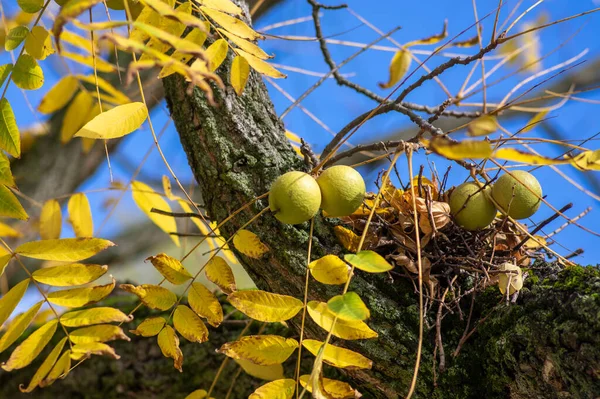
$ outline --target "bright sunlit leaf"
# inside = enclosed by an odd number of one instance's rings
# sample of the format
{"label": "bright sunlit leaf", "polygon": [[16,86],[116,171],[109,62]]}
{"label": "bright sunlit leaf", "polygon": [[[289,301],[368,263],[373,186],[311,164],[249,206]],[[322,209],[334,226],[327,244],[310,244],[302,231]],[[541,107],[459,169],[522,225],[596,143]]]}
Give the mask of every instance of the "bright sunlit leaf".
{"label": "bright sunlit leaf", "polygon": [[[340,399],[352,399],[361,397],[360,393],[353,389],[349,384],[344,382],[326,378],[322,378],[323,389],[331,398]],[[311,375],[301,375],[300,378],[300,383],[302,387],[306,387],[307,391],[312,393],[312,386],[308,382]]]}
{"label": "bright sunlit leaf", "polygon": [[14,251],[23,256],[36,259],[61,261],[68,262],[75,262],[83,260],[92,256],[114,245],[111,241],[97,238],[68,238],[64,239],[53,239],[29,242],[21,245]]}
{"label": "bright sunlit leaf", "polygon": [[141,336],[146,337],[156,336],[162,330],[166,323],[166,320],[162,317],[152,317],[148,318],[141,322],[135,330],[130,330],[130,333]]}
{"label": "bright sunlit leaf", "polygon": [[84,193],[75,193],[69,200],[68,205],[69,221],[72,226],[76,236],[79,237],[93,237],[93,221],[90,204],[87,197]]}
{"label": "bright sunlit leaf", "polygon": [[243,254],[249,257],[254,259],[258,259],[262,257],[265,253],[269,251],[268,247],[263,243],[257,235],[247,230],[242,229],[235,234],[233,238],[233,244],[236,249]]}
{"label": "bright sunlit leaf", "polygon": [[92,303],[98,302],[108,296],[113,290],[115,286],[115,280],[113,279],[111,283],[98,286],[77,288],[51,292],[46,296],[50,302],[56,305],[73,308],[85,306]]}
{"label": "bright sunlit leaf", "polygon": [[164,277],[173,284],[178,285],[182,284],[192,278],[192,276],[185,268],[180,261],[163,253],[158,254],[158,255],[147,258]]}
{"label": "bright sunlit leaf", "polygon": [[248,316],[256,320],[267,322],[279,322],[287,320],[293,317],[302,309],[303,305],[302,301],[291,296],[283,295],[257,290],[247,290],[245,291],[236,291],[228,296],[229,302],[237,309]]}
{"label": "bright sunlit leaf", "polygon": [[25,40],[25,48],[26,52],[38,60],[43,60],[55,52],[52,45],[52,37],[48,31],[41,26],[37,25],[38,26],[34,26],[27,36]]}
{"label": "bright sunlit leaf", "polygon": [[345,260],[356,268],[371,273],[379,273],[389,271],[394,267],[380,255],[373,251],[369,250],[359,251],[357,254],[347,254],[343,256]]}
{"label": "bright sunlit leaf", "polygon": [[25,26],[17,26],[9,30],[5,38],[4,47],[6,51],[11,51],[17,48],[25,39],[29,33],[29,29]]}
{"label": "bright sunlit leaf", "polygon": [[390,88],[396,85],[406,74],[410,68],[411,62],[412,61],[411,56],[409,50],[401,49],[397,51],[391,61],[389,68],[389,78],[387,83],[379,83],[379,86],[384,89]]}
{"label": "bright sunlit leaf", "polygon": [[85,137],[93,139],[107,139],[118,138],[131,133],[139,128],[148,117],[148,111],[144,103],[138,102],[121,105],[102,113],[84,125],[75,135],[75,137]]}
{"label": "bright sunlit leaf", "polygon": [[442,137],[434,137],[429,143],[429,149],[445,158],[455,160],[489,158],[492,154],[493,150],[489,142],[484,140],[483,141],[465,140],[458,142]]}
{"label": "bright sunlit leaf", "polygon": [[54,334],[57,328],[58,322],[56,319],[48,322],[39,328],[30,335],[13,351],[9,359],[0,366],[6,371],[10,371],[23,368],[29,365],[40,353],[48,343]]}
{"label": "bright sunlit leaf", "polygon": [[261,59],[241,49],[237,49],[236,52],[241,56],[246,59],[250,66],[254,69],[261,74],[271,77],[276,78],[286,78],[286,75],[282,73],[268,63]]}
{"label": "bright sunlit leaf", "polygon": [[106,273],[109,268],[105,265],[91,265],[74,263],[64,265],[47,267],[36,270],[32,273],[34,280],[47,285],[63,287],[87,284],[97,279]]}
{"label": "bright sunlit leaf", "polygon": [[174,361],[174,367],[182,373],[183,355],[179,347],[179,339],[173,328],[170,326],[166,325],[158,335],[158,344],[164,356],[172,358]]}
{"label": "bright sunlit leaf", "polygon": [[484,136],[489,135],[495,132],[498,128],[498,124],[497,119],[495,115],[483,115],[470,122],[467,128],[468,135],[472,137]]}
{"label": "bright sunlit leaf", "polygon": [[23,296],[29,284],[30,279],[25,279],[14,286],[5,294],[0,298],[0,327],[6,321],[16,307]]}
{"label": "bright sunlit leaf", "polygon": [[351,321],[356,320],[364,320],[370,317],[370,312],[358,294],[354,292],[348,292],[344,294],[332,297],[327,303],[329,310],[333,313],[337,315],[339,319]]}
{"label": "bright sunlit leaf", "polygon": [[295,391],[296,385],[295,380],[291,379],[280,379],[268,383],[260,387],[253,392],[247,399],[292,399]]}
{"label": "bright sunlit leaf", "polygon": [[132,321],[133,317],[127,316],[121,311],[117,309],[109,307],[97,307],[75,311],[71,311],[60,316],[60,323],[67,327],[81,327],[91,325],[116,322],[121,323]]}
{"label": "bright sunlit leaf", "polygon": [[[172,232],[177,232],[177,226],[174,218],[169,216],[163,215],[157,213],[151,212],[152,208],[168,212],[171,212],[171,207],[163,198],[160,194],[156,193],[152,188],[144,183],[135,180],[131,185],[133,199],[141,210],[159,227],[168,234]],[[175,244],[179,247],[179,238],[174,235],[170,235]]]}
{"label": "bright sunlit leaf", "polygon": [[130,340],[120,327],[112,324],[101,324],[79,328],[74,330],[69,333],[70,339],[74,344],[85,344],[93,342],[105,342],[119,339],[128,341]]}
{"label": "bright sunlit leaf", "polygon": [[13,192],[4,185],[0,183],[0,216],[13,218],[23,220],[27,220],[28,216],[23,207]]}
{"label": "bright sunlit leaf", "polygon": [[250,71],[248,62],[244,57],[236,56],[233,61],[231,67],[230,76],[231,84],[235,91],[238,96],[241,96],[242,94],[248,79]]}
{"label": "bright sunlit leaf", "polygon": [[36,316],[44,301],[40,301],[25,312],[18,315],[11,321],[0,339],[0,353],[2,352],[14,343],[22,334]]}
{"label": "bright sunlit leaf", "polygon": [[40,223],[39,227],[40,235],[43,240],[54,239],[60,238],[62,223],[62,216],[60,204],[55,200],[51,199],[44,203],[40,216]]}
{"label": "bright sunlit leaf", "polygon": [[67,341],[67,337],[63,337],[57,344],[45,359],[34,375],[29,383],[26,388],[22,385],[19,386],[20,391],[25,393],[32,392],[42,381],[48,374],[56,362],[60,355],[64,346]]}
{"label": "bright sunlit leaf", "polygon": [[333,322],[336,316],[328,309],[326,302],[310,301],[307,305],[307,311],[315,323],[325,330],[332,333],[335,337],[350,340],[376,338],[378,335],[376,332],[369,328],[367,324],[361,321],[347,321],[338,318],[337,322],[333,326]]}
{"label": "bright sunlit leaf", "polygon": [[33,57],[28,54],[21,54],[17,60],[13,69],[12,80],[15,84],[18,87],[25,90],[36,90],[42,87],[44,80],[44,75],[41,68]]}
{"label": "bright sunlit leaf", "polygon": [[259,365],[267,366],[276,364],[280,364],[286,361],[298,347],[298,343],[295,339],[282,337],[277,335],[252,335],[242,337],[235,341],[224,344],[218,351],[229,357],[236,359],[244,359]]}
{"label": "bright sunlit leaf", "polygon": [[178,305],[173,314],[173,324],[178,333],[191,342],[203,343],[207,341],[209,332],[204,323],[197,314],[188,307],[184,305]]}
{"label": "bright sunlit leaf", "polygon": [[209,324],[214,327],[218,327],[223,320],[223,313],[221,305],[215,295],[207,288],[202,284],[198,282],[194,282],[191,287],[188,293],[188,302],[191,308],[200,316],[206,318]]}
{"label": "bright sunlit leaf", "polygon": [[[372,366],[372,361],[360,354],[356,352],[329,344],[328,343],[324,351],[323,360],[324,362],[338,368],[357,369],[370,369]],[[303,346],[314,355],[317,356],[318,353],[324,342],[310,339],[307,339],[303,341]]]}
{"label": "bright sunlit leaf", "polygon": [[224,29],[233,34],[245,39],[255,40],[264,38],[258,33],[242,21],[220,11],[203,6],[200,9],[202,13],[206,15],[218,24]]}
{"label": "bright sunlit leaf", "polygon": [[79,83],[77,79],[71,75],[67,75],[60,79],[43,97],[38,107],[38,111],[44,114],[50,114],[59,110],[66,106],[77,91],[79,87]]}
{"label": "bright sunlit leaf", "polygon": [[329,254],[310,263],[309,268],[312,276],[318,281],[324,284],[330,284],[334,285],[343,284],[347,281],[350,276],[350,272],[351,268],[343,261],[338,256]]}
{"label": "bright sunlit leaf", "polygon": [[0,102],[0,149],[4,150],[14,157],[20,157],[21,149],[21,143],[19,130],[16,121],[11,105],[5,97]]}
{"label": "bright sunlit leaf", "polygon": [[237,289],[232,269],[222,257],[215,256],[206,263],[205,271],[207,279],[215,284],[226,294],[230,294]]}
{"label": "bright sunlit leaf", "polygon": [[139,286],[135,286],[130,284],[121,284],[120,288],[128,292],[130,292],[138,296],[145,305],[153,309],[166,310],[170,309],[177,302],[177,297],[174,293],[167,289],[158,285],[144,284]]}

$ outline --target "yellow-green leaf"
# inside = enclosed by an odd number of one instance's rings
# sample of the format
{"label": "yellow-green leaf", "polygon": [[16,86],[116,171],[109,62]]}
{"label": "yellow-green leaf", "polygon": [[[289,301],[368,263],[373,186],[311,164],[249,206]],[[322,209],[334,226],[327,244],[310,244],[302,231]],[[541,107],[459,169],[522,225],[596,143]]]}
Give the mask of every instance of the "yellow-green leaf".
{"label": "yellow-green leaf", "polygon": [[78,193],[71,196],[68,203],[69,222],[70,222],[77,237],[93,237],[93,222],[91,208],[87,196],[83,193]]}
{"label": "yellow-green leaf", "polygon": [[345,260],[356,268],[371,273],[379,273],[388,271],[393,269],[393,266],[388,262],[380,255],[373,251],[369,250],[365,250],[355,254],[347,254],[343,256]]}
{"label": "yellow-green leaf", "polygon": [[200,7],[201,12],[209,17],[223,28],[229,32],[242,38],[252,40],[261,39],[264,37],[256,32],[241,20],[214,9],[209,8],[205,6]]}
{"label": "yellow-green leaf", "polygon": [[77,288],[52,292],[47,295],[48,301],[56,305],[73,308],[85,306],[89,304],[97,302],[105,298],[111,293],[115,286],[115,279],[111,283],[104,285],[89,287]]}
{"label": "yellow-green leaf", "polygon": [[235,15],[241,15],[241,10],[239,7],[229,0],[195,0],[202,5],[227,13]]}
{"label": "yellow-green leaf", "polygon": [[236,56],[233,61],[231,67],[230,76],[231,84],[235,91],[238,96],[241,96],[242,94],[248,79],[250,71],[248,62],[244,57]]}
{"label": "yellow-green leaf", "polygon": [[9,359],[0,366],[6,371],[10,371],[23,368],[29,365],[40,353],[48,343],[54,334],[58,324],[58,320],[53,320],[48,322],[35,331],[16,348],[12,353]]}
{"label": "yellow-green leaf", "polygon": [[291,379],[280,379],[268,383],[260,387],[253,392],[247,399],[292,399],[295,391],[296,385],[295,380]]}
{"label": "yellow-green leaf", "polygon": [[314,261],[309,264],[309,268],[312,276],[318,281],[324,284],[330,284],[334,285],[346,283],[350,275],[350,267],[336,255],[332,255],[330,254]]}
{"label": "yellow-green leaf", "polygon": [[173,324],[176,330],[186,339],[191,342],[196,342],[200,343],[208,341],[208,330],[198,315],[188,307],[184,305],[178,305],[173,315]]}
{"label": "yellow-green leaf", "polygon": [[567,159],[560,159],[550,158],[540,155],[532,153],[521,151],[515,148],[500,148],[493,152],[493,158],[535,165],[548,165],[567,164],[571,161]]}
{"label": "yellow-green leaf", "polygon": [[22,235],[19,231],[8,225],[0,222],[0,237],[6,237],[17,238],[22,237]]}
{"label": "yellow-green leaf", "polygon": [[42,381],[48,374],[56,362],[64,346],[67,341],[67,337],[63,337],[57,344],[45,359],[32,378],[30,382],[26,388],[22,385],[19,386],[19,390],[25,393],[32,392]]}
{"label": "yellow-green leaf", "polygon": [[157,285],[145,284],[138,286],[134,286],[130,284],[121,284],[120,288],[128,292],[130,292],[138,296],[143,303],[150,308],[162,310],[168,310],[176,303],[177,299],[176,295],[168,289]]}
{"label": "yellow-green leaf", "polygon": [[109,307],[97,307],[76,311],[72,311],[61,315],[60,320],[61,324],[67,327],[79,327],[98,324],[117,322],[122,323],[131,321],[134,317],[128,316],[121,311],[117,309]]}
{"label": "yellow-green leaf", "polygon": [[6,80],[12,71],[13,67],[13,64],[9,63],[10,64],[5,64],[0,66],[0,86],[3,86]]}
{"label": "yellow-green leaf", "polygon": [[411,56],[409,50],[401,49],[397,51],[391,61],[389,68],[389,78],[387,83],[379,83],[379,86],[384,89],[390,88],[396,85],[404,76],[410,68],[411,62],[412,61]]}
{"label": "yellow-green leaf", "polygon": [[258,321],[271,322],[279,322],[287,320],[293,317],[302,309],[303,305],[302,301],[291,296],[283,295],[257,290],[248,290],[246,291],[236,291],[228,296],[229,302],[237,309],[248,316]]}
{"label": "yellow-green leaf", "polygon": [[311,301],[307,305],[307,310],[310,316],[315,322],[318,325],[335,336],[339,338],[350,340],[375,338],[379,335],[369,328],[367,324],[361,321],[347,321],[338,318],[334,326],[333,323],[336,317],[328,308],[325,302]]}
{"label": "yellow-green leaf", "polygon": [[0,149],[4,150],[13,156],[19,158],[21,151],[21,147],[20,134],[12,108],[10,104],[6,98],[2,98],[0,102]]}
{"label": "yellow-green leaf", "polygon": [[167,357],[173,358],[174,362],[174,367],[182,373],[183,355],[179,347],[179,339],[176,334],[174,330],[170,325],[166,325],[158,335],[158,344],[164,356]]}
{"label": "yellow-green leaf", "polygon": [[[356,352],[329,344],[327,344],[323,356],[323,361],[326,363],[338,368],[355,369],[370,369],[372,366],[372,361],[364,356]],[[314,355],[316,356],[324,343],[320,341],[308,339],[303,340],[303,346]]]}
{"label": "yellow-green leaf", "polygon": [[238,48],[236,51],[239,55],[246,59],[251,67],[261,74],[271,77],[276,78],[284,78],[287,76],[276,69],[270,64],[259,58],[243,50]]}
{"label": "yellow-green leaf", "polygon": [[226,294],[230,294],[237,289],[232,269],[222,257],[216,256],[209,260],[206,266],[205,271],[207,279],[215,284]]}
{"label": "yellow-green leaf", "polygon": [[429,144],[429,149],[440,155],[453,160],[488,158],[492,155],[493,149],[488,141],[483,141],[465,140],[460,142],[456,142],[446,138],[440,137],[434,137]]}
{"label": "yellow-green leaf", "polygon": [[69,106],[68,106],[63,118],[60,132],[61,138],[61,142],[64,143],[68,142],[81,127],[87,122],[88,112],[93,107],[94,101],[93,97],[87,91],[80,91],[75,97]]}
{"label": "yellow-green leaf", "polygon": [[243,254],[249,257],[254,259],[258,259],[262,257],[265,253],[269,251],[268,247],[263,243],[257,235],[247,230],[242,229],[235,234],[233,238],[233,244],[236,249]]}
{"label": "yellow-green leaf", "polygon": [[282,337],[277,335],[254,335],[252,336],[246,336],[242,337],[236,341],[227,343],[221,346],[218,352],[222,353],[229,357],[236,359],[244,359],[259,365],[267,366],[277,364],[281,364],[287,360],[298,347],[298,343],[295,339]]}
{"label": "yellow-green leaf", "polygon": [[492,115],[483,115],[470,122],[467,129],[468,135],[472,137],[485,136],[494,133],[498,128],[498,124],[496,116]]}
{"label": "yellow-green leaf", "polygon": [[48,31],[41,26],[35,25],[26,37],[24,45],[26,52],[38,60],[43,60],[55,52],[52,46],[52,37]]}
{"label": "yellow-green leaf", "polygon": [[91,355],[105,355],[119,360],[120,356],[116,354],[114,349],[106,344],[101,342],[88,342],[90,343],[77,344],[72,347],[71,359],[78,360]]}
{"label": "yellow-green leaf", "polygon": [[138,326],[135,330],[130,330],[130,333],[141,336],[146,337],[156,336],[162,330],[166,323],[166,320],[162,317],[152,317],[146,319],[141,323]]}
{"label": "yellow-green leaf", "polygon": [[28,216],[21,204],[11,190],[4,185],[0,184],[0,216],[13,218],[23,220],[27,220]]}
{"label": "yellow-green leaf", "polygon": [[76,262],[90,257],[114,245],[111,241],[97,238],[67,238],[63,239],[52,239],[28,242],[21,245],[14,251],[25,257],[44,260],[51,260],[69,262]]}
{"label": "yellow-green leaf", "polygon": [[34,280],[47,285],[63,287],[81,285],[89,283],[104,275],[109,268],[105,265],[101,265],[72,263],[70,264],[42,268],[35,270],[32,274]]}
{"label": "yellow-green leaf", "polygon": [[[326,378],[322,378],[322,388],[329,397],[333,399],[354,399],[362,396],[348,384],[344,382]],[[309,384],[310,375],[302,375],[299,380],[302,387],[306,387],[307,391],[312,393],[312,387],[310,383]]]}
{"label": "yellow-green leaf", "polygon": [[12,258],[12,255],[10,254],[6,254],[8,255],[4,255],[0,256],[0,276],[2,276],[6,267],[9,263]]}
{"label": "yellow-green leaf", "polygon": [[188,394],[185,399],[207,399],[208,395],[207,391],[203,389],[198,389]]}
{"label": "yellow-green leaf", "polygon": [[44,0],[17,0],[17,3],[21,9],[22,10],[26,13],[32,14],[37,12],[40,11],[44,4]]}
{"label": "yellow-green leaf", "polygon": [[192,278],[192,276],[185,268],[180,261],[167,255],[164,253],[157,254],[159,255],[149,257],[145,260],[150,260],[155,267],[167,280],[173,284],[178,285],[182,284]]}
{"label": "yellow-green leaf", "polygon": [[129,341],[130,339],[125,334],[121,328],[115,325],[107,324],[100,324],[87,327],[79,328],[70,332],[69,335],[71,341],[76,344],[84,344],[94,342],[105,342],[118,339]]}
{"label": "yellow-green leaf", "polygon": [[68,75],[60,79],[43,97],[38,107],[38,111],[44,114],[51,114],[63,108],[71,99],[78,89],[78,81],[75,77]]}
{"label": "yellow-green leaf", "polygon": [[58,201],[51,199],[44,203],[40,216],[40,223],[39,227],[40,235],[43,240],[54,239],[60,238],[62,223],[62,217],[61,208]]}
{"label": "yellow-green leaf", "polygon": [[70,370],[71,366],[71,350],[66,350],[60,357],[54,365],[46,377],[39,385],[42,388],[50,385],[54,383],[58,378],[64,379],[68,374]]}
{"label": "yellow-green leaf", "polygon": [[221,305],[215,295],[207,288],[202,283],[194,282],[191,287],[188,294],[188,302],[191,308],[200,316],[206,318],[209,324],[214,327],[218,327],[223,320],[223,313]]}
{"label": "yellow-green leaf", "polygon": [[6,321],[20,301],[26,291],[29,284],[30,279],[25,279],[17,284],[13,287],[4,295],[0,299],[0,326]]}
{"label": "yellow-green leaf", "polygon": [[260,59],[267,59],[274,57],[270,56],[265,52],[260,47],[249,41],[232,34],[223,29],[219,28],[218,30],[230,40],[238,47],[250,54]]}
{"label": "yellow-green leaf", "polygon": [[31,307],[30,309],[23,313],[16,316],[6,329],[5,333],[0,339],[0,352],[2,352],[15,342],[21,335],[29,325],[35,317],[44,302],[40,301]]}
{"label": "yellow-green leaf", "polygon": [[[177,226],[174,218],[172,217],[151,212],[151,208],[159,209],[167,212],[171,212],[171,207],[163,198],[160,194],[156,193],[150,186],[138,181],[134,181],[131,185],[133,199],[140,209],[159,227],[168,234],[172,232],[177,232]],[[178,247],[179,245],[179,240],[177,236],[171,234],[171,238]]]}
{"label": "yellow-green leaf", "polygon": [[5,38],[4,47],[6,51],[11,51],[18,47],[25,39],[29,33],[29,29],[25,26],[17,26],[9,30]]}
{"label": "yellow-green leaf", "polygon": [[5,153],[0,151],[0,184],[6,185],[10,187],[16,187],[14,179],[12,172],[10,168],[10,161]]}
{"label": "yellow-green leaf", "polygon": [[369,310],[362,300],[359,295],[354,292],[348,292],[344,294],[332,297],[327,303],[328,309],[333,313],[337,315],[339,319],[352,321],[355,320],[365,320],[370,317],[370,312]]}
{"label": "yellow-green leaf", "polygon": [[77,137],[85,137],[93,139],[109,139],[121,137],[130,133],[136,130],[141,126],[148,116],[148,111],[145,105],[140,102],[135,102],[129,104],[121,105],[100,114],[83,126],[75,135]]}
{"label": "yellow-green leaf", "polygon": [[34,58],[28,54],[21,54],[17,60],[12,73],[12,80],[15,84],[18,87],[25,90],[36,90],[43,86],[44,80],[43,71]]}

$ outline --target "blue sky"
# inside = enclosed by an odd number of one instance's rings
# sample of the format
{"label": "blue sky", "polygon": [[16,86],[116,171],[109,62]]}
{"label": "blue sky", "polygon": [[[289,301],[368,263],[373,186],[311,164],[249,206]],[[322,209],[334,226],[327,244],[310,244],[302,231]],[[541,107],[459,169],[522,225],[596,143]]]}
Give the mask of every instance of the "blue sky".
{"label": "blue sky", "polygon": [[[371,1],[347,0],[351,9],[385,33],[398,25],[403,28],[392,36],[400,44],[440,32],[444,19],[449,19],[449,36],[454,36],[473,24],[474,17],[471,0],[410,2],[386,0]],[[600,17],[599,13],[543,30],[541,34],[542,54],[549,52],[578,31],[577,37],[542,61],[545,68],[558,64],[588,49],[588,53],[580,60],[592,60],[600,56],[600,44],[597,39]],[[301,104],[335,133],[357,115],[373,108],[376,104],[329,79]],[[596,231],[600,220],[597,201],[579,191],[548,167],[534,171],[550,201],[557,209],[569,202],[575,203],[568,216],[575,216],[588,207],[594,208],[580,223]],[[319,73],[328,71],[315,41],[266,40],[261,47],[277,56],[273,61],[279,64]],[[600,105],[581,102],[571,102],[550,115],[555,126],[562,131],[567,139],[582,140],[598,132],[600,127],[592,116],[598,112]],[[340,71],[350,75],[350,79],[384,96],[391,91],[378,88],[377,83],[387,80],[388,66],[394,52],[369,50]],[[115,179],[126,183],[152,144],[149,130],[144,128],[129,137],[111,158]],[[343,11],[324,11],[322,20],[326,35],[345,34],[334,37],[340,40],[368,43],[380,36],[349,12]],[[587,251],[576,260],[585,264],[598,264],[600,257],[600,238],[571,225],[556,237],[565,248],[555,246],[558,253],[565,254],[580,247]],[[318,153],[330,139],[331,134],[296,107],[284,120],[286,128],[306,139]],[[374,119],[365,124],[352,139],[353,143],[371,142],[411,124],[405,117],[399,114],[388,114]],[[552,21],[597,7],[592,0],[547,0],[521,22],[533,22],[543,11]],[[172,167],[183,182],[190,182],[192,178],[176,132],[170,123],[160,142]],[[304,0],[288,0],[256,23],[257,29],[279,22],[309,16],[310,9]],[[100,235],[105,236],[114,234],[126,223],[133,223],[145,217],[135,207],[128,192]],[[47,79],[43,89],[27,93],[28,100],[35,108],[45,92],[61,76],[60,64],[54,55],[41,63]],[[289,78],[275,82],[295,99],[316,82],[318,77],[287,71]],[[15,109],[18,121],[22,127],[43,116],[31,113],[20,91],[11,86],[7,94]],[[425,85],[408,97],[409,101],[436,106],[447,97],[434,82]],[[167,171],[155,149],[142,168],[141,180],[159,179]],[[311,21],[270,30],[271,35],[314,36],[313,26]],[[458,92],[470,67],[458,67],[441,76],[444,83],[452,92]],[[528,74],[519,74],[496,86],[488,92],[488,101],[497,102]],[[97,228],[107,214],[102,202],[115,196],[114,192],[89,195]],[[110,186],[108,169],[104,165],[80,190],[86,190]],[[277,110],[281,114],[291,102],[273,86],[267,83]],[[164,103],[151,114],[157,131],[170,122]],[[330,48],[334,59],[340,62],[355,52],[356,48],[331,44]],[[434,162],[441,174],[449,163],[438,157],[421,155],[415,161],[419,163]],[[567,165],[559,169],[586,188],[592,190],[579,172]],[[487,14],[497,6],[497,0],[478,0],[477,4],[479,16]],[[556,146],[538,145],[535,149],[549,156],[558,156],[564,149]],[[533,114],[528,114],[504,126],[512,131],[519,130]],[[467,178],[467,172],[454,166],[450,183],[457,184]],[[379,170],[361,169],[371,189]],[[484,20],[483,36],[489,40],[494,16]],[[554,212],[543,206],[532,220],[543,220]],[[499,21],[504,21],[516,0],[510,0],[502,11]],[[600,100],[598,93],[592,92],[579,95],[585,99]],[[398,164],[404,179],[408,177],[405,159]],[[494,77],[499,77],[514,70],[511,66],[502,68]],[[535,128],[527,137],[543,137],[543,131]],[[458,54],[472,54],[475,49],[452,49]],[[545,231],[550,232],[565,221],[559,219]],[[476,30],[470,29],[460,39],[472,38]],[[446,59],[437,57],[428,64],[433,67]],[[544,78],[533,81],[515,94],[517,95]],[[586,144],[591,149],[600,148],[596,140]],[[523,10],[535,2],[526,0],[519,9]],[[393,47],[394,43],[384,40],[379,45]],[[9,61],[7,54],[2,52],[2,64]],[[491,68],[498,61],[488,61],[485,68]],[[471,83],[480,77],[479,69],[473,76]],[[432,46],[421,46],[414,49],[431,50]],[[516,32],[523,26],[519,23],[512,31]]]}

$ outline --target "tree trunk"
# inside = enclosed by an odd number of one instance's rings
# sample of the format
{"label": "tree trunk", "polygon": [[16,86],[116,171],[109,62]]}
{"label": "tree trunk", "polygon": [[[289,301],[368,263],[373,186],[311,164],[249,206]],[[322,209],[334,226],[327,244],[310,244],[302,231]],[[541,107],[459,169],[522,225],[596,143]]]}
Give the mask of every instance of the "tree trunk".
{"label": "tree trunk", "polygon": [[[600,275],[597,269],[575,267],[560,273],[554,268],[543,266],[547,276],[534,276],[515,304],[505,305],[495,286],[476,300],[470,324],[472,328],[482,321],[455,359],[451,356],[466,326],[466,321],[453,314],[442,321],[442,339],[446,354],[446,370],[442,373],[434,365],[435,328],[427,331],[415,397],[456,398],[594,398],[600,395],[600,294]],[[238,97],[229,85],[225,90],[215,89],[216,108],[208,105],[204,94],[197,90],[188,96],[184,79],[174,75],[164,81],[166,98],[190,164],[201,190],[211,220],[220,221],[251,200],[267,192],[273,180],[286,171],[306,168],[287,142],[282,123],[277,117],[261,77],[253,72],[243,95]],[[404,281],[390,282],[385,275],[366,275],[360,272],[352,280],[351,289],[359,294],[371,310],[369,324],[379,335],[378,339],[358,341],[335,340],[331,342],[360,352],[374,361],[373,371],[350,370],[346,373],[359,391],[368,397],[393,398],[404,396],[408,391],[415,361],[418,338],[418,298],[411,284]],[[237,253],[244,267],[260,289],[302,298],[303,294],[308,240],[308,223],[297,226],[284,225],[267,213],[248,227],[271,249],[262,259],[256,260]],[[313,259],[329,253],[337,254],[342,251],[333,235],[331,223],[317,217],[313,242]],[[227,238],[268,204],[266,200],[262,200],[237,215],[220,230]],[[324,301],[339,293],[340,289],[311,282],[309,298]],[[306,328],[307,336],[324,338],[324,332],[310,321]],[[230,59],[218,70],[224,82],[228,82]],[[300,320],[298,315],[291,323],[297,329]],[[463,304],[463,309],[469,309],[470,300]]]}

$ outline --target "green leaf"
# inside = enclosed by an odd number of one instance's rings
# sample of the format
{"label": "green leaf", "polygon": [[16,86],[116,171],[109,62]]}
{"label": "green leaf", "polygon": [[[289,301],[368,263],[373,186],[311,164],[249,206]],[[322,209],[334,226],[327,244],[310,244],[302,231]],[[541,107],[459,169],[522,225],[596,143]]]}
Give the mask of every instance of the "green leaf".
{"label": "green leaf", "polygon": [[9,64],[5,64],[0,66],[0,88],[4,83],[10,74],[13,68],[13,66],[10,62]]}
{"label": "green leaf", "polygon": [[3,185],[0,185],[0,216],[5,217],[9,217],[18,219],[23,220],[27,220],[28,216],[26,212],[16,197],[9,188]]}
{"label": "green leaf", "polygon": [[6,51],[11,51],[18,47],[23,41],[29,33],[29,29],[25,26],[18,26],[11,29],[8,33],[5,40],[5,47],[4,45]]}
{"label": "green leaf", "polygon": [[43,6],[44,2],[44,0],[17,0],[17,3],[19,6],[24,12],[32,14],[37,12],[40,11]]}
{"label": "green leaf", "polygon": [[344,259],[356,268],[371,273],[379,273],[389,271],[394,267],[389,263],[380,255],[373,251],[367,250],[358,252],[357,254],[345,254]]}
{"label": "green leaf", "polygon": [[13,70],[12,79],[16,86],[25,90],[36,90],[43,86],[44,80],[43,71],[34,58],[28,54],[21,54],[16,63]]}
{"label": "green leaf", "polygon": [[14,157],[20,157],[21,148],[20,135],[14,114],[11,106],[7,99],[3,98],[0,102],[0,149],[4,150]]}
{"label": "green leaf", "polygon": [[330,311],[337,315],[340,319],[352,321],[355,320],[364,320],[370,317],[370,312],[358,294],[352,292],[348,292],[345,294],[335,296],[328,301],[327,305]]}

